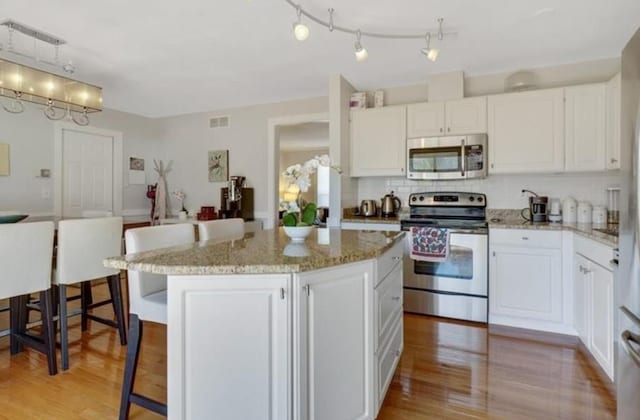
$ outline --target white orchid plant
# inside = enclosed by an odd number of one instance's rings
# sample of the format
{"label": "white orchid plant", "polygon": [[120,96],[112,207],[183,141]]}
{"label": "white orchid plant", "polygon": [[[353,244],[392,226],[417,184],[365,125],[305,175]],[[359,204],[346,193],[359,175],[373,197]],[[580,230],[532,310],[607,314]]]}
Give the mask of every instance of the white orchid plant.
{"label": "white orchid plant", "polygon": [[331,164],[330,156],[326,155],[316,156],[303,164],[297,164],[289,166],[282,174],[285,180],[288,181],[290,186],[293,185],[297,186],[299,190],[297,200],[286,203],[286,213],[283,218],[283,226],[308,226],[313,224],[315,220],[317,207],[315,203],[311,202],[302,205],[301,194],[307,192],[311,184],[311,175],[315,173],[320,166],[329,167],[335,170],[339,173],[342,173],[341,169],[337,166]]}
{"label": "white orchid plant", "polygon": [[172,196],[177,200],[180,202],[181,208],[182,211],[186,211],[184,204],[184,201],[186,197],[186,195],[182,190],[178,189],[177,189],[172,192]]}

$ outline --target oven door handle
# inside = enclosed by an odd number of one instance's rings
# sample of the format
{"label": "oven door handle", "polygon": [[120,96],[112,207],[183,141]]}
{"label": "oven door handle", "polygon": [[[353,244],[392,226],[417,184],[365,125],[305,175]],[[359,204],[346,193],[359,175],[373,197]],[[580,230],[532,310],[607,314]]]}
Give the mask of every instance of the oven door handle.
{"label": "oven door handle", "polygon": [[464,177],[465,177],[466,164],[465,153],[465,139],[462,139],[461,142],[461,158],[460,156],[461,162],[461,176]]}

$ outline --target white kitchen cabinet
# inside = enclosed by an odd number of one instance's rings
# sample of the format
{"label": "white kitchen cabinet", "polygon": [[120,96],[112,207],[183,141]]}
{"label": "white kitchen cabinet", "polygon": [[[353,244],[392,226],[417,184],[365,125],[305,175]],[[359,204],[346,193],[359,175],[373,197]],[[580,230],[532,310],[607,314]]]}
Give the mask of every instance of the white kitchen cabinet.
{"label": "white kitchen cabinet", "polygon": [[620,169],[620,162],[621,158],[620,153],[621,106],[621,75],[619,73],[609,81],[606,86],[607,102],[606,127],[606,166],[608,170],[615,170]]}
{"label": "white kitchen cabinet", "polygon": [[407,137],[412,138],[483,133],[487,133],[487,106],[486,97],[476,97],[444,102],[433,102],[407,105]]}
{"label": "white kitchen cabinet", "polygon": [[290,418],[290,396],[291,332],[286,327],[290,322],[290,274],[253,276],[239,275],[222,278],[211,276],[173,276],[169,282],[168,323],[168,392],[169,398],[168,417],[175,419],[192,419],[210,418],[213,411],[218,418],[257,419],[261,418],[284,419]]}
{"label": "white kitchen cabinet", "polygon": [[489,286],[489,323],[554,332],[566,332],[566,327],[563,322],[562,246],[561,232],[555,231],[508,229],[490,229]]}
{"label": "white kitchen cabinet", "polygon": [[609,377],[614,381],[614,336],[613,325],[615,312],[613,294],[613,272],[607,268],[612,254],[612,249],[607,246],[585,238],[575,236],[574,241],[574,306],[575,310],[574,325],[582,342]]}
{"label": "white kitchen cabinet", "polygon": [[488,96],[489,173],[537,173],[560,172],[564,170],[564,89],[560,88]]}
{"label": "white kitchen cabinet", "polygon": [[605,155],[606,149],[606,87],[604,83],[575,86],[565,88],[565,171],[570,172],[604,171],[606,167]]}
{"label": "white kitchen cabinet", "polygon": [[351,176],[357,177],[364,176],[404,176],[406,161],[406,106],[392,106],[351,111]]}
{"label": "white kitchen cabinet", "polygon": [[298,355],[300,406],[295,410],[301,419],[374,419],[374,347],[373,325],[374,313],[373,296],[374,266],[372,261],[335,268],[300,274],[296,282],[299,286],[299,328],[300,340],[294,354]]}

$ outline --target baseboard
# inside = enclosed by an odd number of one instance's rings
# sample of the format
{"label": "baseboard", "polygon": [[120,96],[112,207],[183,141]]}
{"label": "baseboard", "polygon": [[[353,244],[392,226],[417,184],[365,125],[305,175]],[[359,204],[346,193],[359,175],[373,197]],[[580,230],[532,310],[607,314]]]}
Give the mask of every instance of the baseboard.
{"label": "baseboard", "polygon": [[516,338],[523,340],[539,342],[565,346],[577,348],[580,341],[576,335],[561,333],[536,330],[526,328],[494,324],[488,324],[488,330],[491,335],[497,335]]}

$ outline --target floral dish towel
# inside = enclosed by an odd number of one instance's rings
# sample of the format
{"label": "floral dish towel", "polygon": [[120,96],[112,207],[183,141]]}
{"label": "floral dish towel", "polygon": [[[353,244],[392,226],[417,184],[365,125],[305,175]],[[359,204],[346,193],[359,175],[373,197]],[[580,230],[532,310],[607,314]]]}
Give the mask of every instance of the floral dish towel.
{"label": "floral dish towel", "polygon": [[411,235],[410,239],[411,243],[411,250],[410,257],[415,260],[439,262],[446,260],[449,253],[449,233],[448,229],[429,227],[411,227]]}

